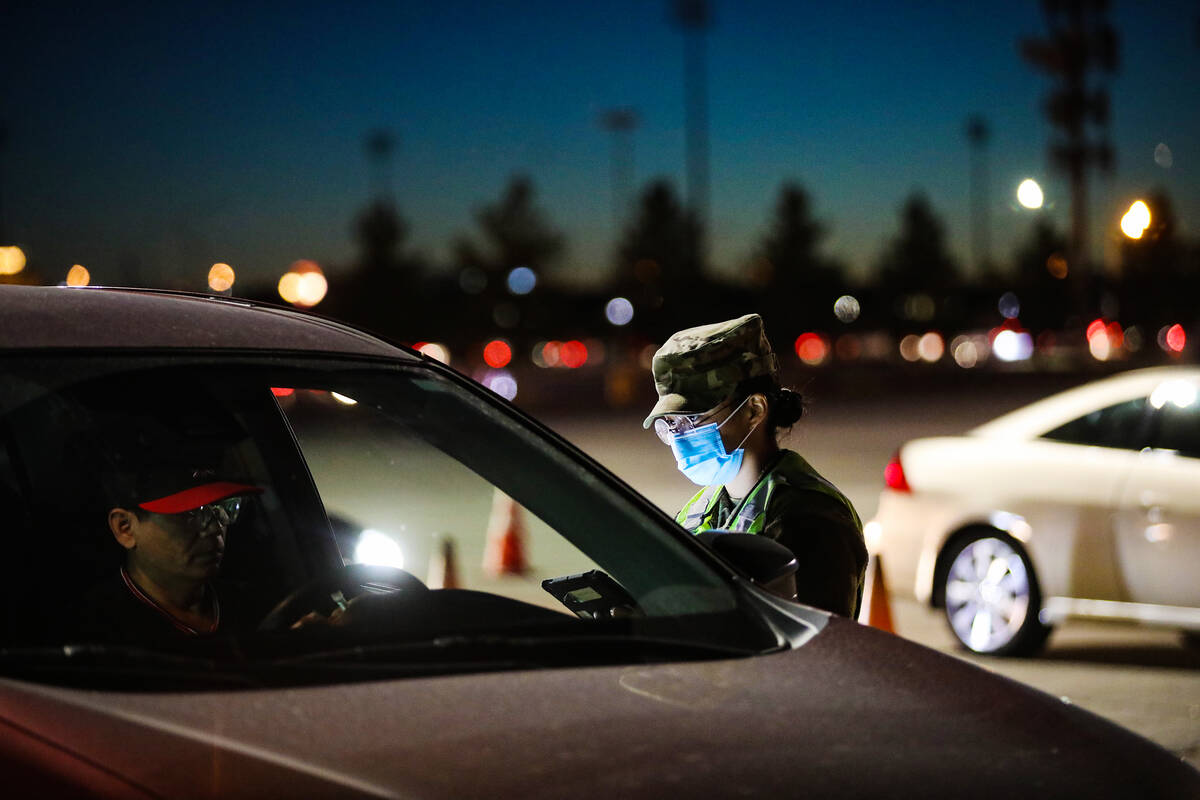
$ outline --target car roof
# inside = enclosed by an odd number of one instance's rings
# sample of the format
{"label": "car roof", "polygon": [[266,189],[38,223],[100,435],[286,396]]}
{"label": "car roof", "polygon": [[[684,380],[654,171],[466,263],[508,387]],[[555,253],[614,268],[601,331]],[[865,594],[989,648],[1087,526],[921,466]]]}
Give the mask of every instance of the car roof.
{"label": "car roof", "polygon": [[1030,438],[1038,436],[1093,411],[1136,398],[1149,396],[1164,381],[1181,379],[1200,383],[1200,367],[1186,366],[1162,366],[1126,371],[1057,393],[1010,412],[971,430],[970,435],[991,438]]}
{"label": "car roof", "polygon": [[52,348],[78,350],[105,349],[154,349],[161,348],[307,351],[421,359],[410,351],[340,323],[296,311],[236,298],[155,290],[29,286],[0,286],[0,350]]}

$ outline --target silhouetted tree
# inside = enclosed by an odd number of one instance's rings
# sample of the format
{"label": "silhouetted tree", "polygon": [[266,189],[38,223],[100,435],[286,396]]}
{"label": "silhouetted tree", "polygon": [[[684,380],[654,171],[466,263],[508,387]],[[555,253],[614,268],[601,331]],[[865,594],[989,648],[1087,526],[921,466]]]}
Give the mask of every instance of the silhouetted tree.
{"label": "silhouetted tree", "polygon": [[900,212],[901,230],[885,249],[879,260],[878,265],[883,284],[888,289],[907,292],[924,291],[934,292],[950,288],[956,282],[957,266],[947,249],[944,226],[923,193],[915,192],[905,202]]}
{"label": "silhouetted tree", "polygon": [[1036,222],[1028,239],[1019,245],[1013,255],[1016,277],[1016,289],[1021,302],[1021,318],[1028,327],[1037,329],[1060,328],[1070,312],[1070,295],[1068,282],[1069,264],[1067,260],[1068,244],[1065,236],[1056,229],[1051,221],[1043,217]]}
{"label": "silhouetted tree", "polygon": [[481,245],[466,237],[456,240],[455,250],[460,266],[474,266],[490,272],[506,272],[517,267],[524,266],[539,272],[556,264],[565,249],[564,237],[545,219],[543,213],[534,205],[534,187],[529,176],[519,175],[511,178],[499,200],[480,209],[474,214],[483,240]]}
{"label": "silhouetted tree", "polygon": [[811,326],[820,316],[821,309],[828,311],[843,282],[841,265],[820,253],[820,247],[827,235],[826,226],[814,218],[809,194],[797,183],[785,183],[780,189],[769,228],[758,248],[752,264],[754,282],[767,289],[759,304],[774,338],[789,338],[797,332],[796,328]]}
{"label": "silhouetted tree", "polygon": [[641,195],[635,215],[620,241],[617,253],[617,283],[642,315],[640,322],[644,322],[647,314],[659,323],[658,327],[668,327],[687,315],[682,306],[704,293],[703,269],[700,258],[701,229],[694,215],[681,203],[669,181],[659,180],[650,184]]}

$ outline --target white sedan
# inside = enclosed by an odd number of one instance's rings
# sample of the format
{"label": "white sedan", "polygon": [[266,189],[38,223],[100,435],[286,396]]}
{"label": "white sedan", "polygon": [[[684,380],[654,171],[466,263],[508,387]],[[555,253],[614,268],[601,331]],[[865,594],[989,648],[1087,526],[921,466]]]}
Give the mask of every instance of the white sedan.
{"label": "white sedan", "polygon": [[1040,648],[1055,623],[1069,617],[1116,618],[1200,632],[1200,367],[1159,367],[1122,373],[1057,394],[1013,411],[960,436],[923,438],[906,442],[888,464],[877,514],[867,527],[868,540],[886,567],[890,588],[944,609],[953,634],[971,651],[1001,655],[1028,653]]}

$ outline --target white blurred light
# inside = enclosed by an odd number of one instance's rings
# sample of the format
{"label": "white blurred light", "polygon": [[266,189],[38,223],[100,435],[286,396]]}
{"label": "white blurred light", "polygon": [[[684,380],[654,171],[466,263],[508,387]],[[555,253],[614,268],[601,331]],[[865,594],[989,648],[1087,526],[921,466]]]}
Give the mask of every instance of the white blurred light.
{"label": "white blurred light", "polygon": [[1003,330],[998,333],[992,343],[992,350],[995,356],[1003,361],[1010,362],[1026,360],[1032,356],[1034,348],[1032,337],[1028,332],[1020,332],[1009,330]]}
{"label": "white blurred light", "polygon": [[1154,153],[1154,160],[1156,164],[1163,168],[1170,168],[1173,163],[1173,155],[1169,146],[1164,143],[1159,143],[1156,147]]}
{"label": "white blurred light", "polygon": [[945,344],[942,336],[936,332],[928,332],[921,337],[917,346],[918,353],[921,359],[927,362],[932,363],[936,362],[942,358],[945,350]]}
{"label": "white blurred light", "polygon": [[998,310],[1003,317],[1007,319],[1013,319],[1019,316],[1020,310],[1020,304],[1019,299],[1016,294],[1010,291],[1003,294],[998,301]]}
{"label": "white blurred light", "polygon": [[440,343],[430,342],[420,344],[417,348],[418,351],[427,356],[444,364],[450,364],[450,354],[448,348]]}
{"label": "white blurred light", "polygon": [[533,270],[528,267],[522,266],[510,271],[507,277],[507,287],[511,294],[518,295],[524,295],[529,293],[535,288],[537,281],[537,277]]}
{"label": "white blurred light", "polygon": [[915,334],[909,334],[902,338],[899,344],[899,352],[901,356],[905,361],[912,362],[918,361],[920,357],[919,347],[920,343],[920,337]]}
{"label": "white blurred light", "polygon": [[869,552],[875,552],[882,538],[883,533],[881,523],[875,520],[871,520],[863,526],[863,533],[866,546]]}
{"label": "white blurred light", "polygon": [[354,551],[354,561],[358,563],[392,567],[400,569],[404,568],[404,558],[402,550],[396,541],[386,534],[373,529],[365,529],[360,534]]}
{"label": "white blurred light", "polygon": [[840,321],[847,324],[857,320],[861,312],[861,306],[859,301],[855,297],[848,295],[843,295],[836,300],[834,304],[834,314]]}
{"label": "white blurred light", "polygon": [[336,401],[344,405],[356,405],[357,401],[350,397],[339,393],[331,391],[330,394]]}
{"label": "white blurred light", "polygon": [[484,376],[482,384],[492,391],[510,401],[514,399],[518,391],[517,381],[511,373],[502,369],[491,369]]}
{"label": "white blurred light", "polygon": [[1039,184],[1034,179],[1028,178],[1020,183],[1017,189],[1017,198],[1019,203],[1026,208],[1031,209],[1038,209],[1042,207],[1044,202],[1044,194]]}
{"label": "white blurred light", "polygon": [[967,369],[973,368],[978,364],[979,358],[978,348],[975,343],[966,337],[957,337],[952,343],[951,349],[953,358],[956,364],[961,367]]}
{"label": "white blurred light", "polygon": [[1198,394],[1196,384],[1186,380],[1178,379],[1164,382],[1155,388],[1150,397],[1150,403],[1156,409],[1162,409],[1168,402],[1182,409],[1193,406],[1197,401]]}
{"label": "white blurred light", "polygon": [[616,326],[622,326],[628,324],[634,318],[634,309],[632,303],[627,299],[623,297],[615,297],[608,302],[605,309],[605,313],[607,321]]}
{"label": "white blurred light", "polygon": [[1130,208],[1122,218],[1120,225],[1123,232],[1128,238],[1139,239],[1150,225],[1151,219],[1150,210],[1144,201],[1138,200],[1132,204]]}

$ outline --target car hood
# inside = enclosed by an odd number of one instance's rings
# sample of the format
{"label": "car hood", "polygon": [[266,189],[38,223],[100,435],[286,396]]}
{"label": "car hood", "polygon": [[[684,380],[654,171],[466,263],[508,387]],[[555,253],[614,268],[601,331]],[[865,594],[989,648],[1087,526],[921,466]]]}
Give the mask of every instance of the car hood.
{"label": "car hood", "polygon": [[660,798],[669,793],[680,796],[997,797],[1003,796],[1180,797],[1200,791],[1200,774],[1145,739],[1057,699],[881,632],[835,618],[823,632],[797,650],[736,660],[496,673],[228,693],[124,694],[54,688],[7,680],[0,683],[0,714],[14,730],[122,781],[120,795],[174,797],[255,797],[272,796],[468,798],[475,797]]}

